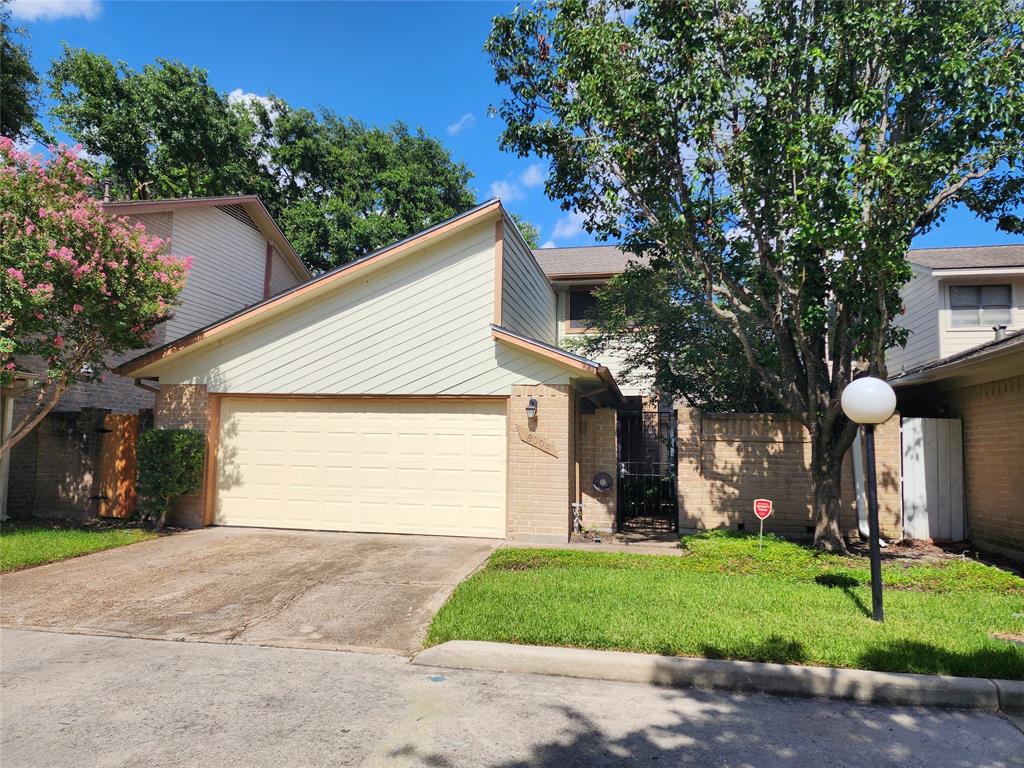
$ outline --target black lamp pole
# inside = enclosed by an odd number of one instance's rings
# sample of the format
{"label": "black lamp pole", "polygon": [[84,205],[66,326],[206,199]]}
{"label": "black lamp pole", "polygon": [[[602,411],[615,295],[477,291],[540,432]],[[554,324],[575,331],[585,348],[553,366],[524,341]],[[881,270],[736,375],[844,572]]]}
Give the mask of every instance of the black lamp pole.
{"label": "black lamp pole", "polygon": [[868,510],[869,546],[872,599],[872,619],[878,622],[884,622],[884,617],[882,595],[882,581],[880,555],[878,506],[877,497],[875,452],[874,443],[875,424],[869,423],[864,425],[866,449]]}

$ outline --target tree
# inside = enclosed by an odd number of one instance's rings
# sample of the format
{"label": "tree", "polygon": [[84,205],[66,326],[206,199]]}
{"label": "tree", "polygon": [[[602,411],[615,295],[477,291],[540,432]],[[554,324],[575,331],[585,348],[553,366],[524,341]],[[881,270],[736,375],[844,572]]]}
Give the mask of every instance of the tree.
{"label": "tree", "polygon": [[273,106],[274,117],[266,145],[268,166],[281,187],[277,206],[284,231],[311,268],[322,271],[367,254],[472,207],[475,200],[467,185],[472,176],[463,164],[454,162],[443,145],[420,129],[414,133],[399,122],[384,130],[323,110],[318,116],[306,109],[292,109],[278,99]]}
{"label": "tree", "polygon": [[100,203],[86,193],[93,180],[84,174],[72,150],[54,148],[51,159],[42,163],[36,156],[16,150],[11,139],[0,136],[0,296],[0,386],[10,386],[19,372],[18,361],[40,360],[45,372],[32,406],[0,446],[0,454],[7,452],[42,420],[72,382],[99,380],[107,369],[106,356],[147,347],[158,324],[167,318],[184,283],[188,261],[162,254],[163,242],[147,236],[143,228],[105,214]]}
{"label": "tree", "polygon": [[248,112],[233,105],[208,83],[206,71],[162,58],[136,72],[123,63],[113,64],[106,56],[65,46],[62,56],[53,62],[49,75],[49,87],[56,104],[51,111],[63,129],[92,154],[106,157],[113,194],[122,198],[139,198],[223,195],[266,192],[272,185],[265,169],[260,166],[253,138],[259,129]]}
{"label": "tree", "polygon": [[174,500],[183,495],[196,492],[202,483],[206,443],[205,434],[189,429],[152,429],[143,433],[139,439],[137,451],[138,475],[138,490],[144,499],[142,519],[151,521],[156,530],[162,529]]}
{"label": "tree", "polygon": [[[839,527],[841,464],[856,432],[839,406],[842,388],[861,372],[885,376],[885,348],[905,342],[906,333],[892,322],[901,310],[900,288],[912,275],[905,255],[912,237],[931,228],[950,206],[961,203],[1007,230],[1021,227],[1014,208],[1024,203],[1024,85],[1020,3],[1012,0],[961,0],[950,4],[913,0],[774,0],[754,4],[741,0],[618,3],[570,0],[545,3],[496,18],[486,46],[500,82],[512,91],[497,109],[506,123],[501,145],[524,156],[532,152],[553,162],[547,192],[584,215],[588,230],[644,255],[672,295],[700,304],[731,339],[765,391],[809,430],[817,546],[845,550]],[[717,348],[697,335],[685,342],[709,358]]]}
{"label": "tree", "polygon": [[527,244],[532,249],[538,249],[540,242],[539,230],[533,224],[517,214],[511,213],[511,217],[516,225]]}
{"label": "tree", "polygon": [[32,65],[28,47],[14,38],[22,31],[10,26],[9,0],[0,0],[0,135],[16,139],[24,136],[33,123],[40,89],[39,78]]}
{"label": "tree", "polygon": [[292,108],[278,97],[251,97],[232,100],[209,85],[206,71],[161,59],[137,71],[85,50],[67,48],[50,69],[50,87],[56,105],[51,112],[65,130],[92,154],[105,156],[114,195],[127,198],[256,194],[266,203],[301,256],[313,270],[324,270],[359,257],[464,211],[476,202],[467,185],[472,174],[435,139],[398,123],[384,130],[327,112]]}

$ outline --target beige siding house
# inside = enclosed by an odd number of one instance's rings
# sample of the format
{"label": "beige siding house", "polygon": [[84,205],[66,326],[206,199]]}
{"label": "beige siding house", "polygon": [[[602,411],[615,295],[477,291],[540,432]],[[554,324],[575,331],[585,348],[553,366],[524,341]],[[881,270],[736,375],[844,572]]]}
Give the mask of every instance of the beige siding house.
{"label": "beige siding house", "polygon": [[616,383],[606,367],[555,347],[555,292],[510,218],[496,200],[260,303],[122,365],[121,374],[151,381],[159,387],[156,425],[193,427],[207,433],[211,448],[203,492],[178,504],[176,521],[189,525],[216,524],[498,537],[512,536],[566,539],[581,492],[577,458],[580,412],[593,414],[622,403]]}
{"label": "beige siding house", "polygon": [[891,348],[887,353],[887,363],[891,375],[956,355],[994,339],[994,326],[1004,326],[1008,332],[1024,328],[1024,244],[1015,245],[911,250],[908,256],[915,276],[903,289],[904,313],[897,323],[911,332],[905,348]]}

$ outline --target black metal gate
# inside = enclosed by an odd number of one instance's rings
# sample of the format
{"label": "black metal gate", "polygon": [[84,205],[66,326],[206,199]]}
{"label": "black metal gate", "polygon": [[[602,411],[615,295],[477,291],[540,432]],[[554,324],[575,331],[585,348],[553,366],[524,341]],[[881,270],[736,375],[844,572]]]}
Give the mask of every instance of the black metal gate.
{"label": "black metal gate", "polygon": [[620,531],[637,530],[655,530],[676,531],[678,526],[676,440],[676,420],[674,411],[619,412],[618,424],[618,526]]}

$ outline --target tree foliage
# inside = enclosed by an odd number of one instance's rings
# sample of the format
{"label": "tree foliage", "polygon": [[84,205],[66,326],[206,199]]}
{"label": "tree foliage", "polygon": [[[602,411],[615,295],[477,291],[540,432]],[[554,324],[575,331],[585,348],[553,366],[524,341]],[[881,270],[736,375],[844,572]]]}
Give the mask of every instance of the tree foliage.
{"label": "tree foliage", "polygon": [[[856,433],[839,406],[842,388],[861,371],[885,375],[885,348],[905,342],[905,333],[892,322],[901,310],[900,288],[912,275],[905,254],[912,238],[933,226],[950,206],[960,203],[1009,230],[1018,227],[1024,145],[1024,62],[1022,58],[1021,5],[1017,0],[959,0],[953,4],[916,0],[774,0],[754,4],[741,0],[618,3],[587,0],[549,1],[496,18],[487,45],[499,81],[512,92],[497,108],[506,125],[501,144],[523,156],[533,152],[552,161],[547,192],[584,215],[588,229],[650,259],[672,296],[703,304],[706,312],[730,337],[767,393],[808,428],[811,443],[818,545],[840,549],[839,496],[841,462]],[[686,342],[708,358],[718,351],[699,334]]]}
{"label": "tree foliage", "polygon": [[0,387],[13,385],[21,361],[33,361],[33,372],[43,372],[33,405],[0,446],[0,453],[9,450],[45,416],[72,382],[99,380],[107,369],[107,356],[147,347],[158,324],[167,318],[184,283],[188,262],[163,254],[163,241],[146,236],[144,229],[108,215],[88,192],[92,181],[78,164],[74,151],[54,148],[48,162],[14,148],[11,138],[0,137],[0,324]]}
{"label": "tree foliage", "polygon": [[143,498],[143,519],[149,519],[157,530],[162,529],[173,501],[183,495],[195,492],[200,488],[202,480],[206,446],[205,434],[189,429],[153,429],[145,432],[140,436],[137,448],[138,480],[138,491]]}
{"label": "tree foliage", "polygon": [[84,50],[67,48],[50,70],[50,86],[56,105],[51,112],[63,128],[91,153],[105,157],[115,196],[129,198],[258,194],[279,220],[287,236],[311,269],[325,270],[371,252],[471,207],[475,201],[467,185],[472,174],[452,157],[438,140],[399,123],[381,129],[325,111],[294,109],[279,98],[246,96],[235,100],[211,87],[204,70],[161,59],[139,71]]}
{"label": "tree foliage", "polygon": [[0,135],[16,139],[24,136],[33,125],[40,88],[39,78],[31,63],[30,53],[26,45],[16,38],[21,31],[10,26],[9,0],[1,0],[0,5]]}
{"label": "tree foliage", "polygon": [[510,213],[511,217],[516,225],[527,244],[531,249],[535,249],[539,248],[540,242],[540,237],[538,229],[532,223],[515,213]]}

